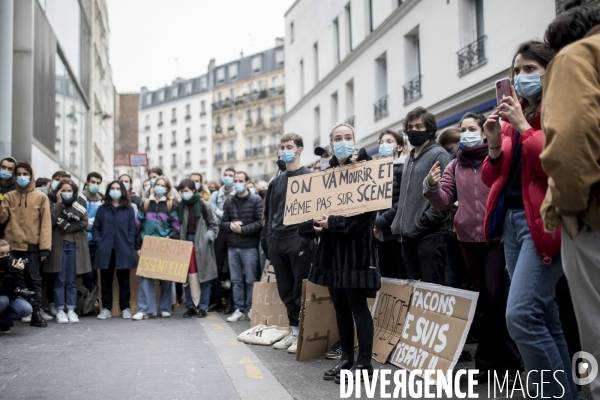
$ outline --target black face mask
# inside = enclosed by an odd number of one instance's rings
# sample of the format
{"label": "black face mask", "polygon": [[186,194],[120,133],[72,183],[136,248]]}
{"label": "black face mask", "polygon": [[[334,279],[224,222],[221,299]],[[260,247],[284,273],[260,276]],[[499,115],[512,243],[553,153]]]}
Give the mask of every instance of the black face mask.
{"label": "black face mask", "polygon": [[264,190],[258,190],[258,195],[264,200],[265,196],[266,198],[267,190],[262,189]]}
{"label": "black face mask", "polygon": [[212,194],[213,193],[218,191],[215,189],[210,189],[210,193]]}
{"label": "black face mask", "polygon": [[430,136],[428,131],[420,131],[412,130],[406,132],[410,143],[413,146],[419,146],[426,142],[426,141],[430,139]]}
{"label": "black face mask", "polygon": [[10,261],[11,257],[9,256],[3,256],[5,257],[0,257],[0,270],[5,271],[6,271],[10,264]]}
{"label": "black face mask", "polygon": [[284,161],[280,159],[280,160],[277,161],[277,165],[280,171],[285,171],[286,169],[286,165]]}

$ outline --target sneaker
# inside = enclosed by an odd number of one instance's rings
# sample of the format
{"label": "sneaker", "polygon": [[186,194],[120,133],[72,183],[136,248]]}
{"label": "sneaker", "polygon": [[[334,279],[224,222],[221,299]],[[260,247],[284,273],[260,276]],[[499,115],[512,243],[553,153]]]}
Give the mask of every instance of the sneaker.
{"label": "sneaker", "polygon": [[163,311],[160,316],[163,318],[169,318],[171,317],[171,313],[164,311]]}
{"label": "sneaker", "polygon": [[103,320],[110,318],[111,318],[111,310],[109,310],[106,308],[105,308],[98,314],[97,318]]}
{"label": "sneaker", "polygon": [[197,318],[205,318],[207,315],[207,311],[205,310],[200,309],[198,312]]}
{"label": "sneaker", "polygon": [[131,319],[132,317],[132,316],[131,312],[129,308],[127,308],[122,311],[122,318],[125,319]]}
{"label": "sneaker", "polygon": [[147,319],[146,315],[145,314],[141,312],[137,312],[136,314],[132,316],[132,319],[136,321],[140,320]]}
{"label": "sneaker", "polygon": [[250,308],[247,313],[248,319],[251,320],[252,318],[252,308]]}
{"label": "sneaker", "polygon": [[69,318],[68,320],[67,316],[63,310],[57,312],[56,320],[58,324],[65,324],[69,323]]}
{"label": "sneaker", "polygon": [[31,321],[32,316],[31,314],[27,316],[22,318],[21,321],[21,322],[26,323],[30,323]]}
{"label": "sneaker", "polygon": [[291,332],[289,334],[279,341],[274,344],[272,348],[279,349],[287,349],[294,344],[294,343],[297,338],[298,337],[293,336]]}
{"label": "sneaker", "polygon": [[221,282],[221,286],[223,290],[227,290],[231,289],[231,282],[230,280],[226,280]]}
{"label": "sneaker", "polygon": [[288,353],[296,354],[297,350],[298,337],[296,336],[291,336],[295,339],[294,340],[292,344],[287,350]]}
{"label": "sneaker", "polygon": [[12,321],[7,323],[5,322],[0,322],[0,334],[7,334],[11,333],[11,329],[10,329],[13,325]]}
{"label": "sneaker", "polygon": [[246,319],[246,317],[243,312],[242,313],[239,309],[235,309],[237,310],[229,317],[227,319],[228,322],[232,322],[241,321]]}
{"label": "sneaker", "polygon": [[40,309],[40,314],[42,318],[46,321],[50,321],[54,319],[54,317],[46,313],[45,311],[41,310]]}
{"label": "sneaker", "polygon": [[73,311],[75,310],[69,310],[67,316],[70,324],[71,323],[79,323],[79,319],[77,314]]}
{"label": "sneaker", "polygon": [[198,311],[194,308],[188,308],[188,310],[183,314],[183,318],[189,318],[194,316],[198,314]]}
{"label": "sneaker", "polygon": [[56,316],[58,312],[56,307],[55,303],[49,303],[49,308],[50,316],[51,314],[54,318]]}
{"label": "sneaker", "polygon": [[341,346],[341,342],[339,341],[333,345],[332,349],[325,354],[325,358],[330,359],[341,359],[342,351]]}

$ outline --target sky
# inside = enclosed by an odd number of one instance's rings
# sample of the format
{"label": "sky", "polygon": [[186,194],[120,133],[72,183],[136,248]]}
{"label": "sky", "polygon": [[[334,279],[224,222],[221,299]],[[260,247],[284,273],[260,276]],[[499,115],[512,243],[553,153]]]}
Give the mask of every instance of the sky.
{"label": "sky", "polygon": [[283,37],[285,29],[284,15],[295,0],[107,0],[110,35],[109,53],[113,74],[113,82],[118,92],[138,92],[142,86],[155,90],[171,82],[178,76],[186,79],[196,77],[207,72],[209,60],[215,57],[217,65],[238,59],[242,50],[246,56],[275,46],[275,37]]}

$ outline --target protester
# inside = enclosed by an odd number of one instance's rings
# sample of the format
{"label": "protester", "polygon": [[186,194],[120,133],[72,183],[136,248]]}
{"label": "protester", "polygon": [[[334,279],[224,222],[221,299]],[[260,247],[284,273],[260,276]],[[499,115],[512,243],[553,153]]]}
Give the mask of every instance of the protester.
{"label": "protester", "polygon": [[93,240],[97,249],[93,264],[95,270],[100,269],[101,285],[102,309],[97,318],[103,320],[111,317],[112,313],[113,295],[112,286],[115,272],[119,287],[119,304],[123,319],[132,319],[130,308],[130,270],[136,267],[136,258],[134,252],[134,248],[137,229],[135,215],[135,209],[132,205],[127,188],[123,181],[113,181],[107,186],[102,205],[98,208],[92,231]]}
{"label": "protester", "polygon": [[185,295],[187,310],[182,317],[187,318],[195,315],[199,318],[206,317],[210,299],[210,293],[213,280],[218,278],[216,259],[213,243],[218,233],[218,227],[210,208],[210,204],[202,198],[197,188],[198,183],[190,179],[184,179],[179,186],[179,190],[182,194],[182,201],[178,204],[177,211],[180,224],[180,237],[194,243],[194,255],[198,272],[197,277],[200,283],[200,300],[197,308],[192,299],[189,282],[185,287]]}
{"label": "protester", "polygon": [[505,263],[500,237],[495,237],[488,246],[483,231],[486,203],[490,190],[481,180],[482,163],[488,153],[488,145],[484,141],[483,132],[486,119],[484,115],[476,112],[467,112],[459,123],[461,131],[457,157],[448,164],[442,176],[438,161],[433,165],[427,177],[423,182],[423,193],[436,210],[450,210],[458,199],[459,206],[453,221],[459,245],[467,267],[471,283],[479,295],[477,307],[477,318],[480,331],[474,366],[480,371],[475,377],[481,383],[488,380],[488,371],[496,371],[503,375],[509,371],[511,382],[515,379],[515,374],[520,368],[521,363],[519,353],[507,330],[505,317],[509,283],[505,268]]}
{"label": "protester", "polygon": [[197,172],[196,172],[189,174],[189,179],[191,179],[195,184],[195,189],[197,190],[204,201],[210,201],[211,192],[208,189],[203,183],[203,178],[201,174]]}
{"label": "protester", "polygon": [[459,148],[459,144],[461,136],[461,132],[460,128],[451,127],[445,129],[440,132],[437,141],[448,153],[453,160],[456,156]]}
{"label": "protester", "polygon": [[324,147],[316,147],[314,151],[314,154],[320,158],[315,164],[315,168],[317,168],[315,172],[322,171],[326,170],[329,166],[329,162],[331,158],[331,155],[330,150]]}
{"label": "protester", "polygon": [[[87,185],[82,194],[85,200],[88,218],[88,225],[86,229],[88,240],[88,245],[91,263],[94,262],[96,251],[96,245],[92,235],[92,229],[97,210],[103,202],[103,197],[99,194],[102,177],[98,172],[92,172],[87,175],[86,181]],[[90,292],[97,283],[98,278],[96,271],[92,270],[91,272],[83,277],[83,284]]]}
{"label": "protester", "polygon": [[258,245],[260,238],[261,223],[263,208],[263,202],[259,195],[250,194],[246,184],[251,180],[245,172],[237,171],[234,177],[234,189],[236,194],[225,202],[221,226],[221,230],[227,234],[228,258],[231,277],[233,298],[235,312],[226,320],[230,322],[245,320],[244,312],[251,316],[253,285],[258,279],[257,275],[259,258]]}
{"label": "protester", "polygon": [[[180,224],[177,215],[178,202],[172,198],[172,187],[168,178],[164,176],[156,177],[150,192],[149,198],[145,200],[141,209],[137,211],[140,222],[140,236],[142,240],[146,235],[166,238],[179,239]],[[141,276],[138,298],[138,311],[131,319],[140,320],[156,317],[157,312],[154,279]],[[160,280],[161,291],[159,309],[160,316],[167,319],[171,316],[173,296],[173,282]]]}
{"label": "protester", "polygon": [[40,273],[42,262],[49,256],[52,243],[52,227],[48,197],[34,188],[35,182],[31,165],[27,163],[16,163],[15,172],[17,186],[16,190],[9,192],[5,195],[0,207],[0,224],[5,224],[5,238],[11,245],[11,253],[15,258],[28,259],[25,268],[25,279],[28,289],[35,292],[30,301],[33,311],[30,322],[31,326],[42,327],[47,326],[41,307],[42,281]]}
{"label": "protester", "polygon": [[143,189],[142,195],[143,199],[147,199],[149,195],[152,184],[150,180],[151,179],[147,179],[145,180],[144,180],[142,185]]}
{"label": "protester", "polygon": [[[88,274],[91,270],[91,263],[88,245],[88,236],[86,230],[88,223],[88,216],[86,208],[86,202],[78,193],[79,187],[70,179],[62,179],[56,189],[57,202],[51,206],[52,235],[52,251],[48,260],[44,267],[45,272],[54,273],[54,299],[57,310],[56,320],[59,324],[70,323],[78,323],[79,319],[75,311],[78,289],[76,280],[78,274]],[[66,305],[67,313],[63,312]]]}
{"label": "protester", "polygon": [[138,210],[141,208],[142,202],[142,198],[136,194],[133,188],[133,181],[132,177],[127,174],[123,174],[119,176],[119,180],[124,186],[128,194],[129,199],[134,206],[135,204],[136,210],[136,215]]}
{"label": "protester", "polygon": [[[299,233],[311,239],[316,233],[320,235],[320,240],[308,278],[313,283],[328,287],[336,312],[336,318],[342,349],[341,359],[336,366],[325,372],[324,379],[340,382],[340,370],[349,369],[353,377],[357,370],[362,378],[364,370],[370,376],[374,373],[371,362],[374,330],[373,321],[367,302],[367,292],[380,289],[381,279],[378,265],[377,244],[372,234],[376,212],[368,212],[356,216],[348,217],[336,215],[323,215],[322,219],[316,219],[302,223],[298,227]],[[349,124],[335,125],[330,134],[331,145],[334,154],[329,163],[330,168],[371,160],[364,147],[356,151],[354,130]],[[356,325],[359,353],[354,363],[354,335]]]}
{"label": "protester", "polygon": [[36,190],[40,191],[47,195],[48,194],[48,190],[50,187],[51,181],[52,183],[51,179],[45,178],[41,177],[43,178],[37,178],[35,182]]}
{"label": "protester", "polygon": [[250,194],[258,194],[254,183],[252,180],[250,180],[246,183],[246,187]]}
{"label": "protester", "polygon": [[[25,294],[30,292],[26,290],[26,286],[23,275],[23,271],[25,267],[22,260],[14,258],[10,256],[10,246],[7,241],[0,239],[0,333],[11,333],[10,329],[13,325],[13,320],[23,318],[32,313],[32,306],[23,298],[18,297],[20,296],[25,297]],[[23,289],[25,293],[21,292]]]}
{"label": "protester", "polygon": [[[600,50],[600,9],[592,6],[581,6],[582,1],[570,1],[565,6],[565,12],[558,15],[546,30],[545,39],[546,45],[559,53],[549,65],[544,78],[542,128],[546,137],[545,148],[541,155],[542,167],[548,175],[549,184],[541,210],[545,232],[558,235],[557,230],[562,222],[562,262],[564,271],[570,285],[579,327],[582,349],[600,361],[600,344],[596,337],[600,327],[598,317],[600,310],[600,249],[600,154],[600,104],[598,100],[600,93],[598,54]],[[592,398],[600,398],[600,381],[597,377],[590,385]]]}
{"label": "protester", "polygon": [[[150,187],[154,186],[157,179],[162,176],[165,176],[161,167],[153,167],[148,172],[148,177],[150,181]],[[169,193],[169,197],[179,202],[181,199],[177,190],[173,187]],[[146,198],[149,198],[150,191],[149,189],[145,192]]]}
{"label": "protester", "polygon": [[[0,161],[0,204],[4,199],[5,195],[9,192],[16,190],[16,184],[14,176],[16,164],[17,164],[16,160],[12,157],[6,157]],[[4,237],[5,224],[0,224],[0,239]]]}
{"label": "protester", "polygon": [[208,184],[208,188],[211,195],[211,197],[213,193],[219,190],[220,186],[220,184],[219,183],[215,181],[212,181]]}
{"label": "protester", "polygon": [[444,236],[448,230],[448,212],[433,209],[422,193],[422,183],[433,165],[438,161],[442,172],[450,161],[450,155],[434,140],[437,129],[435,116],[420,106],[408,113],[405,119],[404,127],[410,143],[413,147],[404,168],[402,181],[400,187],[400,199],[394,219],[391,227],[394,234],[400,237],[402,249],[402,254],[408,277],[412,279],[419,279],[425,282],[440,284],[444,283],[444,268],[446,264],[446,248]]}
{"label": "protester", "polygon": [[275,271],[279,296],[286,307],[291,332],[280,341],[274,344],[274,349],[288,349],[291,353],[295,353],[297,348],[297,338],[299,330],[299,318],[302,296],[302,281],[308,277],[314,250],[313,240],[305,240],[298,235],[298,225],[283,225],[284,219],[288,180],[295,177],[311,173],[310,169],[301,165],[300,157],[304,149],[302,136],[291,133],[283,135],[280,141],[281,155],[286,167],[286,172],[274,177],[269,186],[265,202],[266,224],[266,251]]}
{"label": "protester", "polygon": [[379,241],[378,246],[379,265],[382,277],[404,279],[408,278],[402,257],[401,248],[401,244],[394,235],[391,230],[391,225],[397,211],[398,202],[400,197],[400,187],[404,165],[406,158],[403,153],[404,147],[404,139],[400,133],[387,129],[379,133],[379,153],[381,157],[393,157],[393,176],[392,207],[379,213],[375,221],[374,232]]}
{"label": "protester", "polygon": [[70,178],[70,176],[66,171],[60,170],[55,172],[52,176],[52,181],[49,189],[48,190],[48,198],[50,199],[50,203],[56,203],[57,199],[56,194],[56,189],[60,181],[65,178]]}
{"label": "protester", "polygon": [[[566,372],[572,369],[567,347],[560,323],[554,288],[563,273],[559,252],[561,239],[560,233],[550,234],[544,232],[540,209],[548,184],[539,157],[545,142],[540,125],[542,78],[555,53],[538,41],[528,41],[520,45],[511,64],[512,96],[504,97],[495,112],[490,115],[484,127],[489,147],[489,156],[485,159],[482,169],[482,180],[491,190],[487,201],[484,231],[487,243],[503,234],[506,261],[511,280],[506,316],[509,333],[517,345],[527,368],[530,372],[529,379],[548,396],[554,396],[568,398],[577,398],[577,388]],[[552,370],[556,379],[544,381],[541,370]],[[501,127],[500,118],[506,121]],[[520,104],[517,95],[522,99]]]}

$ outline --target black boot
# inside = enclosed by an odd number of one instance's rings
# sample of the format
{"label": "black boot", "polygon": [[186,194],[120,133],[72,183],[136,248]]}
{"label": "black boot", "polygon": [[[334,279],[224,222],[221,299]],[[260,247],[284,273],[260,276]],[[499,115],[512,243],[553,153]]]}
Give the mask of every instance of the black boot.
{"label": "black boot", "polygon": [[41,314],[41,308],[37,307],[36,306],[33,310],[30,323],[30,326],[41,327],[47,327],[47,323],[43,318]]}
{"label": "black boot", "polygon": [[194,308],[188,308],[188,310],[183,314],[183,318],[188,318],[194,316],[198,314],[197,310]]}
{"label": "black boot", "polygon": [[[373,374],[373,367],[371,363],[371,357],[366,357],[358,356],[356,363],[350,368],[350,372],[352,376],[356,376],[356,371],[359,371],[361,381],[364,379],[362,370],[366,370],[370,378]],[[341,379],[339,372],[335,378],[335,382],[339,384]]]}
{"label": "black boot", "polygon": [[342,352],[341,358],[337,364],[331,369],[325,372],[323,376],[324,380],[333,380],[337,377],[339,380],[340,371],[343,369],[350,369],[354,364],[354,359],[353,354]]}

